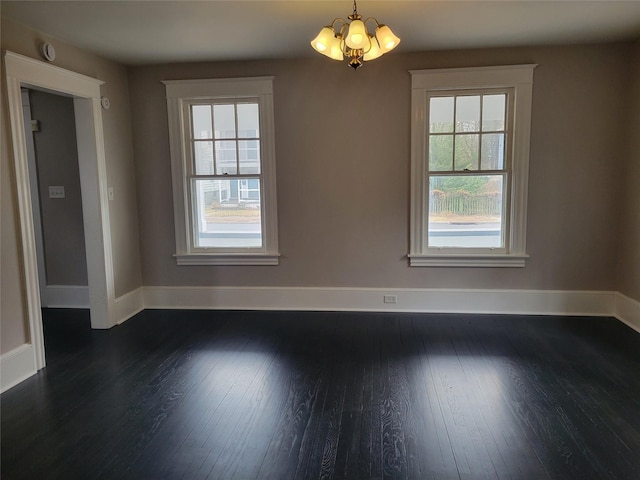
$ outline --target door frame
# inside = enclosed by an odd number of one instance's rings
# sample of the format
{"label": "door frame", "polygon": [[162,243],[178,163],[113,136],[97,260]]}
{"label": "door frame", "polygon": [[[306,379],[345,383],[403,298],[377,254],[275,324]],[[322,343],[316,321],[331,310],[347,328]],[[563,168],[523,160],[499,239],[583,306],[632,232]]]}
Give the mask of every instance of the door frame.
{"label": "door frame", "polygon": [[8,51],[3,51],[3,56],[9,113],[12,149],[15,170],[19,223],[21,239],[27,311],[30,333],[30,342],[34,348],[36,371],[45,366],[44,344],[32,207],[21,92],[22,87],[73,97],[74,106],[84,225],[92,329],[106,329],[115,325],[115,299],[106,169],[102,115],[100,101],[100,87],[105,82]]}
{"label": "door frame", "polygon": [[39,278],[39,289],[41,306],[45,309],[48,305],[47,292],[47,284],[44,253],[44,242],[42,226],[42,218],[40,206],[40,195],[38,187],[38,178],[36,154],[33,134],[30,95],[31,89],[21,88],[24,123],[26,148],[28,159],[28,169],[31,192],[31,201],[36,248],[37,262]]}

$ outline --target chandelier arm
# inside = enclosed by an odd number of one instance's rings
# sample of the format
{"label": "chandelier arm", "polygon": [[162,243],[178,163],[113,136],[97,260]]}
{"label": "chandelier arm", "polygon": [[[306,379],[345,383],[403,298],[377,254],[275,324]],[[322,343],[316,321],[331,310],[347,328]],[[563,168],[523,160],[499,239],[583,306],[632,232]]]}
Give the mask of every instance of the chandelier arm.
{"label": "chandelier arm", "polygon": [[341,34],[339,38],[340,40],[340,48],[344,55],[349,55],[348,50],[349,50],[346,44],[344,37]]}
{"label": "chandelier arm", "polygon": [[377,28],[378,27],[381,25],[378,20],[374,17],[368,17],[365,21],[364,19],[365,26],[367,22],[371,21],[375,22]]}
{"label": "chandelier arm", "polygon": [[342,27],[341,25],[340,31],[342,31],[342,30],[347,23],[345,19],[338,17],[333,20],[330,26],[335,32],[335,26],[337,22],[342,22]]}
{"label": "chandelier arm", "polygon": [[[367,30],[369,43],[369,47],[367,50],[363,50],[365,54],[369,52],[371,50],[372,46],[372,42],[375,41],[379,44],[377,45],[380,46],[379,41],[378,41],[376,36],[375,35],[375,30],[372,35],[368,33],[368,31]],[[374,17],[370,17],[365,20],[364,19],[365,28],[366,30],[366,26],[367,22],[372,21],[376,24],[376,28],[380,26],[380,24],[376,18]]]}

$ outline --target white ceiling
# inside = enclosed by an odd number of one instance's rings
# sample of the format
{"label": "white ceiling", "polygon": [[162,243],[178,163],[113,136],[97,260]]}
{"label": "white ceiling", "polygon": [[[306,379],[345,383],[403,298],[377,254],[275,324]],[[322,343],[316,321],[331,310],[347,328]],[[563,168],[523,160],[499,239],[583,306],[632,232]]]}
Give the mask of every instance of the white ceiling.
{"label": "white ceiling", "polygon": [[[294,1],[247,0],[224,1],[133,1],[129,0],[95,1],[9,1],[1,0],[1,14],[61,40],[128,65],[209,60],[307,57],[317,55],[308,44],[324,24],[328,24],[336,17],[346,18],[352,11],[351,0],[335,1],[302,0]],[[364,17],[375,17],[382,23],[388,24],[401,39],[398,52],[467,48],[608,42],[640,39],[640,0],[618,1],[539,1],[517,0],[505,1],[359,0],[358,11]]]}

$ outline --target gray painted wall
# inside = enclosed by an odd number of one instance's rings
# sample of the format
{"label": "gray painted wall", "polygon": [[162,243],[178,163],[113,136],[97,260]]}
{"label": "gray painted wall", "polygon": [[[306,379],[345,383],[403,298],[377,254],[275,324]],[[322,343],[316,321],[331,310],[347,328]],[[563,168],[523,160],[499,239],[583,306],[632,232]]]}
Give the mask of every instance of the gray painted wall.
{"label": "gray painted wall", "polygon": [[[615,290],[621,183],[620,170],[627,134],[620,124],[620,111],[625,109],[629,94],[625,90],[631,46],[627,44],[585,46],[478,50],[388,55],[354,72],[344,65],[323,59],[187,64],[130,68],[130,78],[144,285],[180,285],[477,288]],[[532,256],[525,268],[409,268],[407,262],[409,223],[410,107],[410,69],[536,63],[534,86],[527,252]],[[282,259],[278,267],[235,267],[175,266],[170,165],[164,79],[274,75],[279,236]]]}
{"label": "gray painted wall", "polygon": [[631,86],[631,91],[629,97],[629,121],[627,128],[628,152],[621,161],[624,181],[624,191],[621,206],[622,215],[620,225],[619,266],[618,290],[629,297],[640,301],[640,40],[635,46],[628,76]]}

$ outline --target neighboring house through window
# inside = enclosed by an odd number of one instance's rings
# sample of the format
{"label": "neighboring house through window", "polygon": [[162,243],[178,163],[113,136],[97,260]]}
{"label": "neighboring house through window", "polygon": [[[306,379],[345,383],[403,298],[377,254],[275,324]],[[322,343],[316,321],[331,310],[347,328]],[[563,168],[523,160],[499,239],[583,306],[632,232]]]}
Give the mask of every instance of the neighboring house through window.
{"label": "neighboring house through window", "polygon": [[464,266],[521,267],[525,264],[527,188],[530,135],[533,65],[412,71],[412,184],[410,266]]}
{"label": "neighboring house through window", "polygon": [[165,81],[168,108],[172,166],[177,263],[183,265],[203,264],[218,265],[278,265],[278,259],[272,83],[272,77],[253,78]]}

